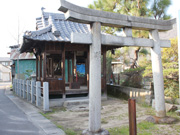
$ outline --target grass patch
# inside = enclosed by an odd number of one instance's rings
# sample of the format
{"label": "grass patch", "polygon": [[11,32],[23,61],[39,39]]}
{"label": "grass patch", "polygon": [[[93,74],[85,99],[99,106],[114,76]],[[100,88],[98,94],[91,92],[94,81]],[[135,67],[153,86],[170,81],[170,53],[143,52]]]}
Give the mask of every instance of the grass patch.
{"label": "grass patch", "polygon": [[101,120],[102,125],[103,124],[107,124],[109,122],[103,118]]}
{"label": "grass patch", "polygon": [[67,128],[65,128],[61,125],[57,124],[59,123],[54,123],[57,127],[63,130],[66,134],[67,135],[80,135],[80,134],[71,129]]}
{"label": "grass patch", "polygon": [[180,126],[178,125],[174,125],[171,127],[175,130],[179,133],[180,133],[180,127],[179,129]]}
{"label": "grass patch", "polygon": [[[81,135],[79,134],[73,130],[68,128],[65,128],[57,123],[58,122],[54,122],[55,125],[59,128],[63,130],[66,134],[67,135]],[[66,111],[66,108],[64,107],[62,108],[58,109],[60,108],[53,108],[51,112],[47,112],[47,113],[40,112],[41,116],[42,115],[46,118],[50,120],[51,118],[51,116],[49,116],[59,110],[64,111]]]}
{"label": "grass patch", "polygon": [[173,117],[177,119],[178,120],[180,120],[180,118],[177,114],[176,112],[167,112],[167,114],[166,112],[167,116]]}
{"label": "grass patch", "polygon": [[40,114],[44,116],[44,117],[48,119],[52,118],[48,115],[55,113],[56,111],[56,109],[54,107],[51,112],[47,112],[47,113],[40,112]]}
{"label": "grass patch", "polygon": [[50,119],[51,117],[46,114],[42,112],[39,113],[45,117],[45,118]]}
{"label": "grass patch", "polygon": [[109,131],[110,135],[128,135],[129,133],[129,127],[128,126],[124,126],[122,127],[111,128],[107,131]]}
{"label": "grass patch", "polygon": [[[152,132],[158,131],[158,129],[155,125],[155,124],[143,121],[144,122],[142,122],[138,124],[137,125],[137,134],[140,135],[152,135]],[[107,131],[109,131],[110,135],[128,135],[129,133],[129,126],[125,126],[121,127],[111,128]]]}
{"label": "grass patch", "polygon": [[158,129],[155,124],[148,122],[144,121],[140,123],[137,125],[137,130],[139,135],[152,135],[153,130],[154,131],[157,131]]}

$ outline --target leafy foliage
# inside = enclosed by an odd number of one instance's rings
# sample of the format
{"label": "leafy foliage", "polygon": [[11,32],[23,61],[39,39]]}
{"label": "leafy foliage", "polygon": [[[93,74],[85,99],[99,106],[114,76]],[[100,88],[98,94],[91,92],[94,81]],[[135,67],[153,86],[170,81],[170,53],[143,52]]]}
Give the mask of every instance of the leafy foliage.
{"label": "leafy foliage", "polygon": [[127,75],[129,77],[121,84],[124,86],[128,86],[132,87],[141,88],[142,86],[141,87],[142,76],[141,75],[144,70],[144,67],[140,67],[133,69],[131,68],[127,70],[125,70],[123,74]]}
{"label": "leafy foliage", "polygon": [[171,16],[166,13],[168,8],[171,4],[171,0],[154,0],[154,1],[151,8],[152,12],[153,15],[155,19],[162,19],[166,20],[171,18]]}
{"label": "leafy foliage", "polygon": [[[149,17],[157,19],[169,19],[170,17],[166,12],[168,8],[171,4],[171,0],[154,0],[153,2],[149,0],[95,0],[93,4],[89,5],[89,8],[94,9],[111,12],[134,16],[147,17]],[[143,76],[150,77],[152,76],[152,71],[151,64],[150,60],[145,56],[149,56],[149,52],[146,48],[134,47],[124,47],[120,49],[117,49],[115,55],[107,55],[108,67],[107,65],[108,72],[112,70],[108,69],[111,68],[111,63],[110,63],[113,59],[116,60],[120,59],[126,67],[129,67],[133,69],[137,68],[136,70],[138,71],[140,67],[142,67],[146,70]],[[129,71],[129,74],[126,70],[125,74],[128,75],[133,75],[126,79],[124,84],[127,85],[131,86],[130,82],[131,84],[130,78],[141,81],[140,76],[142,79],[141,74],[143,72],[135,72]],[[122,30],[123,29],[111,27],[106,27],[102,26],[102,31],[109,34],[118,35]],[[149,38],[149,33],[148,31],[140,30],[133,30],[133,37],[145,38]],[[167,68],[163,71],[167,74],[168,77],[170,72],[171,74],[172,72],[172,65],[168,66],[166,65],[163,66]],[[132,56],[133,51],[134,52],[134,56]],[[143,55],[143,59],[139,59],[142,57]],[[136,74],[135,78],[133,76]],[[139,75],[138,79],[137,78],[138,74]],[[173,66],[177,66],[176,64]],[[171,52],[166,52],[169,53]]]}
{"label": "leafy foliage", "polygon": [[28,79],[31,79],[31,75],[33,71],[34,70],[26,70],[26,72],[24,73],[27,77],[28,75]]}

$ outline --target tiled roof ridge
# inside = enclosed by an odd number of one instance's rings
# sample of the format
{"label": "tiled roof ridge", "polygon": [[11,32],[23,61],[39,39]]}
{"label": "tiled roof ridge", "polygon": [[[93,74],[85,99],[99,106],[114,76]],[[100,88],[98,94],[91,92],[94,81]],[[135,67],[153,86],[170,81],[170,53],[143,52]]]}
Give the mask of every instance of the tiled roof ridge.
{"label": "tiled roof ridge", "polygon": [[52,19],[65,20],[65,17],[63,13],[54,13],[48,12],[44,12],[42,13],[44,18],[47,19],[51,16],[54,18]]}
{"label": "tiled roof ridge", "polygon": [[43,34],[51,31],[52,30],[52,26],[50,23],[50,25],[42,29],[35,31],[26,31],[24,35],[26,38],[26,36],[28,37],[32,36],[30,37],[35,37]]}
{"label": "tiled roof ridge", "polygon": [[44,12],[43,10],[42,15],[42,17],[38,17],[35,19],[38,20],[42,19],[43,16],[44,19],[49,19],[50,16],[53,16],[53,19],[64,20],[65,20],[65,17],[63,13],[58,13]]}

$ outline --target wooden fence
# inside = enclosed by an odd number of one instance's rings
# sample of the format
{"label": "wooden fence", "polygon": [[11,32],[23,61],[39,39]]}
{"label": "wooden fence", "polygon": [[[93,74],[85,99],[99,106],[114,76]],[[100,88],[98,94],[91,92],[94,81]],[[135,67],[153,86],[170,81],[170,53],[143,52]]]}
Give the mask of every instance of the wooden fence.
{"label": "wooden fence", "polygon": [[48,82],[43,82],[43,86],[41,88],[41,83],[40,81],[34,82],[36,81],[24,80],[18,79],[14,79],[13,82],[13,89],[16,95],[17,95],[25,99],[27,99],[27,101],[29,101],[33,104],[34,104],[38,107],[40,107],[42,104],[41,102],[43,98],[43,112],[44,111],[49,111],[49,86]]}

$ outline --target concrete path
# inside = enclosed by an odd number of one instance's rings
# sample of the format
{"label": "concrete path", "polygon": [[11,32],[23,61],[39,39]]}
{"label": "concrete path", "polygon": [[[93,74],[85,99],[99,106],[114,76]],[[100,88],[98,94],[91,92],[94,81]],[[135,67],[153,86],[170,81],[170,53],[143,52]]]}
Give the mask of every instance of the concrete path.
{"label": "concrete path", "polygon": [[14,96],[10,90],[8,90],[2,89],[3,85],[4,84],[0,84],[0,135],[65,135],[64,131],[58,128],[52,123],[47,119],[40,114],[40,110],[29,103],[26,102],[18,97]]}

